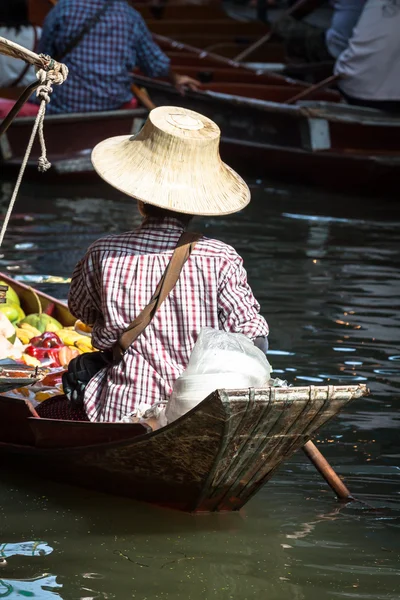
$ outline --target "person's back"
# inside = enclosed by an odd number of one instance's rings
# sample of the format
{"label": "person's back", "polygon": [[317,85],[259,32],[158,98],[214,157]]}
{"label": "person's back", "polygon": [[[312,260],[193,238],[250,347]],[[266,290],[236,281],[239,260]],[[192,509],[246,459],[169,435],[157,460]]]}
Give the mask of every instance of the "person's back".
{"label": "person's back", "polygon": [[[220,241],[203,237],[197,244],[182,272],[177,284],[167,297],[146,329],[124,355],[122,361],[95,376],[88,385],[85,395],[85,406],[89,419],[95,421],[117,421],[147,404],[151,406],[158,402],[166,402],[171,393],[174,382],[187,366],[191,352],[202,327],[242,333],[252,339],[268,334],[265,321],[259,314],[259,306],[248,285],[242,259],[233,248]],[[69,305],[71,312],[85,322],[95,323],[92,336],[95,347],[107,349],[117,339],[121,330],[128,327],[138,313],[138,307],[144,307],[149,301],[161,278],[185,226],[176,218],[148,218],[138,230],[104,238],[94,243],[74,272],[69,297]],[[101,306],[101,317],[93,310],[94,306]]]}
{"label": "person's back", "polygon": [[[131,73],[136,65],[150,77],[168,76],[170,61],[154,42],[141,16],[125,0],[60,0],[45,18],[39,51],[56,59],[60,58],[69,68],[68,80],[61,86],[54,86],[51,102],[48,107],[48,113],[86,112],[117,109],[132,99],[133,95],[131,89],[132,78]],[[109,6],[98,22],[80,39],[74,48],[68,51],[68,46],[81,31],[83,27],[104,5],[106,1]]]}
{"label": "person's back", "polygon": [[335,66],[335,73],[341,76],[339,83],[340,89],[351,103],[392,110],[400,111],[400,5],[389,0],[368,0],[361,16],[350,40],[348,48],[339,56]]}
{"label": "person's back", "polygon": [[[5,38],[33,51],[37,51],[37,44],[41,33],[41,29],[30,24],[28,17],[28,11],[27,0],[1,0],[0,7],[0,36]],[[0,54],[0,87],[7,87],[18,86],[25,87],[36,80],[36,73],[34,67],[26,64],[24,61]]]}

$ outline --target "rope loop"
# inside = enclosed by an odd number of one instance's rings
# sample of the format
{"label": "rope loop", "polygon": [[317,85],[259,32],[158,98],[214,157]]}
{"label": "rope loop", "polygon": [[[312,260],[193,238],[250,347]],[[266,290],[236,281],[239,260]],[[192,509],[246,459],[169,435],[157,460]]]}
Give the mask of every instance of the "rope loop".
{"label": "rope loop", "polygon": [[41,57],[46,59],[53,68],[49,71],[47,67],[38,70],[36,74],[37,77],[41,83],[36,92],[37,96],[41,101],[39,112],[37,117],[38,121],[38,133],[41,150],[41,155],[38,160],[38,168],[39,172],[45,172],[51,167],[51,163],[48,161],[43,129],[43,123],[46,110],[46,106],[50,101],[50,96],[53,90],[53,84],[60,85],[64,82],[68,75],[68,68],[64,65],[53,60],[48,57]]}
{"label": "rope loop", "polygon": [[38,133],[41,150],[41,155],[38,160],[38,171],[45,172],[51,167],[51,163],[48,161],[43,129],[43,123],[47,105],[50,100],[50,96],[53,90],[52,86],[62,84],[66,79],[68,75],[68,70],[67,66],[57,62],[45,55],[40,55],[43,67],[37,71],[37,77],[40,83],[36,93],[40,100],[39,110],[35,120],[31,135],[21,166],[6,215],[0,231],[0,247],[1,247],[13,208],[15,203],[22,179],[32,148],[37,133]]}

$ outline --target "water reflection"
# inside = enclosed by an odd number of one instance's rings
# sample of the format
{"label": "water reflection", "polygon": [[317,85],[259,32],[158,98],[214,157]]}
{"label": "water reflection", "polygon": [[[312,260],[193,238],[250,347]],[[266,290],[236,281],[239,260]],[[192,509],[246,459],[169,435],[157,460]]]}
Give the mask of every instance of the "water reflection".
{"label": "water reflection", "polygon": [[[395,205],[311,192],[307,189],[260,184],[252,187],[253,201],[242,214],[194,221],[193,227],[234,245],[244,257],[248,275],[271,328],[270,359],[276,375],[295,384],[314,384],[367,382],[372,395],[355,402],[318,434],[316,443],[341,474],[353,494],[373,506],[375,511],[360,503],[341,507],[301,452],[253,499],[240,515],[213,515],[199,518],[162,511],[131,502],[32,479],[26,474],[3,469],[0,485],[1,544],[20,544],[21,540],[43,540],[54,552],[32,556],[12,554],[0,572],[6,582],[34,581],[36,597],[41,598],[42,589],[65,600],[80,598],[207,599],[332,600],[339,598],[399,600],[400,459],[399,426],[399,315],[400,218]],[[126,230],[140,222],[134,203],[100,184],[78,187],[24,186],[7,235],[0,266],[19,276],[30,276],[39,288],[65,299],[72,268],[91,242],[101,235]],[[7,200],[3,185],[2,207]]]}
{"label": "water reflection", "polygon": [[17,555],[26,556],[44,556],[49,554],[54,550],[46,542],[40,541],[24,541],[26,542],[14,543],[4,543],[0,544],[0,557],[4,558]]}
{"label": "water reflection", "polygon": [[54,599],[54,597],[61,597],[58,591],[63,585],[58,584],[55,576],[44,575],[37,578],[24,580],[0,579],[0,598],[14,598],[33,597],[45,600],[50,599]]}

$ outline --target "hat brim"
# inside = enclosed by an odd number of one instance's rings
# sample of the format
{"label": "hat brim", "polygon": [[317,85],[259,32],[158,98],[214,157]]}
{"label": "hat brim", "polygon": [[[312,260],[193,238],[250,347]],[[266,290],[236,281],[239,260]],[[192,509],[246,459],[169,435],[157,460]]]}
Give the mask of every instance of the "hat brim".
{"label": "hat brim", "polygon": [[250,202],[250,190],[242,178],[218,157],[206,172],[199,166],[186,164],[183,156],[179,164],[169,164],[155,151],[151,153],[145,144],[134,136],[125,135],[109,138],[97,144],[92,153],[92,164],[101,178],[118,190],[138,200],[172,211],[196,215],[224,215],[234,213],[244,208]]}

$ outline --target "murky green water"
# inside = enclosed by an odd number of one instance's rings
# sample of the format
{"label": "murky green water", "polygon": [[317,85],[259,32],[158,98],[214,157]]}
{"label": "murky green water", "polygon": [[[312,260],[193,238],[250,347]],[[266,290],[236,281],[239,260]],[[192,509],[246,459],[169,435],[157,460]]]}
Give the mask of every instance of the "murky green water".
{"label": "murky green water", "polygon": [[[352,599],[393,600],[400,598],[400,443],[399,428],[400,342],[399,313],[400,303],[400,213],[398,207],[382,198],[375,202],[263,183],[253,187],[253,202],[242,214],[196,222],[193,226],[234,245],[244,257],[251,282],[271,327],[270,358],[277,375],[294,383],[329,383],[369,382],[371,397],[357,401],[319,433],[319,447],[343,476],[354,495],[368,503],[340,506],[301,452],[238,514],[195,517],[157,509],[122,499],[32,479],[29,474],[14,474],[2,463],[0,486],[0,556],[6,556],[7,564],[0,567],[0,598],[112,599],[217,599],[320,600]],[[134,226],[140,220],[131,202],[97,184],[83,187],[24,185],[3,247],[0,268],[16,276],[24,274],[69,276],[73,267],[91,241],[106,233],[122,231]],[[40,288],[65,299],[67,285],[38,284]],[[7,184],[1,184],[2,206],[10,196]]]}

